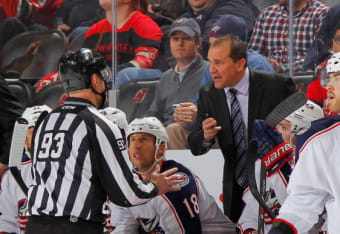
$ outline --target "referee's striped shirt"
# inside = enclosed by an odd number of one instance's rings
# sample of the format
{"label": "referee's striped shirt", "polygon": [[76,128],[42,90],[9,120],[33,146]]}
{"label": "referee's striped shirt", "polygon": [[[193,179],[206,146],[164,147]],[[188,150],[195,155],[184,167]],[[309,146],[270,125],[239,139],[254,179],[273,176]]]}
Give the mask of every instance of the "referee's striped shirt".
{"label": "referee's striped shirt", "polygon": [[[136,174],[132,173],[132,166],[127,153],[121,132],[118,127],[102,116],[88,100],[76,98],[68,98],[64,105],[55,109],[54,111],[47,115],[35,130],[33,144],[33,163],[32,167],[33,179],[33,184],[29,189],[28,195],[29,203],[29,210],[32,215],[65,216],[73,216],[83,219],[99,222],[103,221],[102,207],[108,195],[112,202],[122,206],[136,205],[147,202],[149,198],[155,197],[158,191],[156,186],[152,182],[147,183],[140,180]],[[84,113],[92,119],[92,124],[85,123]]]}

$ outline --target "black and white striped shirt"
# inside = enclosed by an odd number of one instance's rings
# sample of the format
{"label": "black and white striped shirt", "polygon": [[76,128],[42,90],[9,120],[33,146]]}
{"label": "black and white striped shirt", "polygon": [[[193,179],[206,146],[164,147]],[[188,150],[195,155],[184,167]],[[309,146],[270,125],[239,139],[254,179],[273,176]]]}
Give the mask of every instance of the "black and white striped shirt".
{"label": "black and white striped shirt", "polygon": [[132,166],[128,156],[121,132],[118,127],[101,115],[93,105],[85,99],[73,98],[68,98],[64,105],[57,108],[43,119],[36,129],[33,142],[33,163],[32,167],[33,179],[33,184],[29,189],[28,195],[29,199],[29,210],[31,215],[72,216],[97,222],[103,222],[102,208],[107,195],[112,202],[122,206],[129,206],[144,203],[157,194],[157,187],[151,182],[147,183],[139,179],[137,175],[132,173]]}

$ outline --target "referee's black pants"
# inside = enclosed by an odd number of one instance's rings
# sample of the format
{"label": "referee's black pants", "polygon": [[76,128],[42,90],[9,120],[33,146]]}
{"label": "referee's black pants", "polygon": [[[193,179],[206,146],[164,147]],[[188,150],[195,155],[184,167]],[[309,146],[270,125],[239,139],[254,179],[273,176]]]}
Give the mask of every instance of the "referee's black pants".
{"label": "referee's black pants", "polygon": [[103,225],[97,223],[91,222],[84,220],[79,220],[75,222],[71,222],[69,217],[63,217],[41,216],[31,216],[28,221],[26,228],[26,234],[103,234]]}

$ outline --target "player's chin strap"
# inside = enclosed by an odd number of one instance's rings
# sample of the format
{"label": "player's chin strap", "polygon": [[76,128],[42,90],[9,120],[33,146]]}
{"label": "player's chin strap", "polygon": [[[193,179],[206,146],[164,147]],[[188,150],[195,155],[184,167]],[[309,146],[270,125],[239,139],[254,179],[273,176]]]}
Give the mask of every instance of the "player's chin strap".
{"label": "player's chin strap", "polygon": [[95,90],[91,84],[91,90],[96,94],[100,95],[102,99],[100,106],[97,108],[100,109],[104,108],[107,94],[108,89],[107,86],[106,81],[105,83],[105,90],[102,92],[101,93]]}
{"label": "player's chin strap", "polygon": [[154,170],[155,166],[161,161],[164,159],[165,155],[166,147],[161,157],[157,159],[157,154],[159,147],[162,144],[159,144],[156,146],[155,153],[154,157],[155,159],[153,163],[148,169],[144,171],[140,171],[138,168],[134,167],[133,170],[135,172],[141,175],[144,175],[149,173]]}

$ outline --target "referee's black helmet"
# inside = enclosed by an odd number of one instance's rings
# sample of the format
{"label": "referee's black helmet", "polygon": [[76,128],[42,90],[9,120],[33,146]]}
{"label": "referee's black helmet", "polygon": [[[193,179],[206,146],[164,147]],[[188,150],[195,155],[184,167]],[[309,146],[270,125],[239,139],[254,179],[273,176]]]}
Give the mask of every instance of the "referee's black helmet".
{"label": "referee's black helmet", "polygon": [[111,71],[107,65],[102,55],[97,52],[93,52],[91,49],[85,48],[81,48],[76,51],[69,50],[61,58],[59,62],[59,75],[62,82],[63,80],[64,87],[67,92],[78,90],[91,88],[90,78],[93,73],[97,73],[105,82],[107,86],[107,89],[111,89],[112,85],[112,75]]}

